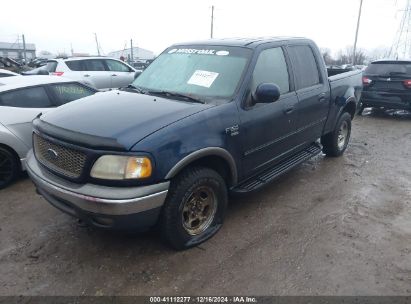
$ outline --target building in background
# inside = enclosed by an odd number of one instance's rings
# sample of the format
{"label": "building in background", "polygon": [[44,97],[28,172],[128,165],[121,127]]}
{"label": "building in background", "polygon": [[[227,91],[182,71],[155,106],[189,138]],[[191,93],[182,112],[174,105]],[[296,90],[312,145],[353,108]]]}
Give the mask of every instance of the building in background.
{"label": "building in background", "polygon": [[[24,54],[23,43],[14,43],[0,42],[0,56],[3,57],[7,57],[11,58],[15,60],[22,59],[24,58]],[[35,59],[36,55],[36,51],[35,44],[30,43],[26,43],[26,56],[27,60]]]}
{"label": "building in background", "polygon": [[[151,60],[155,58],[155,54],[151,51],[141,48],[137,47],[133,47],[133,55],[134,61],[144,61]],[[122,57],[126,59],[124,60],[130,61],[131,55],[131,48],[130,48],[122,50],[117,51],[109,52],[108,56],[114,58],[119,59]]]}

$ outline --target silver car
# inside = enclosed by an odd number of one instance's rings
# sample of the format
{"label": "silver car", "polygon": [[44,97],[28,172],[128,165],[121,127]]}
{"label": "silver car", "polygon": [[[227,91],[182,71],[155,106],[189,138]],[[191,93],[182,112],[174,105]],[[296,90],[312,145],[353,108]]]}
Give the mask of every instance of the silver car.
{"label": "silver car", "polygon": [[73,58],[61,59],[57,59],[49,60],[45,68],[51,75],[62,76],[78,81],[82,82],[97,89],[103,89],[125,87],[133,82],[136,76],[136,69],[122,61],[113,58],[105,57],[71,57]]}
{"label": "silver car", "polygon": [[8,185],[18,176],[20,172],[25,170],[25,157],[32,145],[32,120],[42,112],[46,112],[56,107],[71,101],[91,95],[98,91],[83,84],[63,77],[49,76],[16,76],[14,77],[5,77],[0,79],[0,190]]}

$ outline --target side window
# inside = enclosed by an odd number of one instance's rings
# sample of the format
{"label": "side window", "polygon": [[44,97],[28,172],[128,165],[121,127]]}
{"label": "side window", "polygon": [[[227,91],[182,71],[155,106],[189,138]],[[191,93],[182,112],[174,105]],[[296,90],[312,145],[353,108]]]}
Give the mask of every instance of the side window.
{"label": "side window", "polygon": [[104,61],[101,59],[90,59],[88,60],[83,60],[85,61],[86,71],[103,71],[107,70],[105,68]]}
{"label": "side window", "polygon": [[95,91],[79,84],[73,83],[61,83],[63,84],[59,84],[51,85],[51,88],[57,97],[58,101],[58,104],[61,105],[72,101],[78,99],[92,95],[96,92]]}
{"label": "side window", "polygon": [[253,74],[252,92],[254,92],[257,86],[262,83],[273,83],[279,86],[281,94],[289,92],[290,88],[289,81],[289,76],[286,62],[282,48],[278,47],[277,48],[267,49],[261,52],[258,58]]}
{"label": "side window", "polygon": [[109,60],[106,60],[107,65],[110,71],[123,72],[130,72],[130,68],[124,64],[118,61],[114,60],[107,59]]}
{"label": "side window", "polygon": [[82,71],[86,70],[85,67],[84,60],[72,60],[68,61],[65,61],[65,64],[68,66],[70,70],[75,71]]}
{"label": "side window", "polygon": [[0,95],[0,106],[5,106],[27,108],[43,108],[52,107],[53,105],[50,100],[44,88],[45,87],[33,87],[29,88],[20,89],[9,92],[4,93]]}
{"label": "side window", "polygon": [[309,87],[316,85],[320,83],[320,77],[317,64],[312,49],[307,45],[289,46],[290,54],[293,63],[294,71],[297,77],[297,88],[301,89]]}

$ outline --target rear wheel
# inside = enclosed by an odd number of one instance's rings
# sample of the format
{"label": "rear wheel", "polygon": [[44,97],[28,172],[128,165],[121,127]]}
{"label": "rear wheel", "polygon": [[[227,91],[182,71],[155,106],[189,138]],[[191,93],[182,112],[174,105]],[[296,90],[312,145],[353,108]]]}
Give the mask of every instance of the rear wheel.
{"label": "rear wheel", "polygon": [[216,172],[208,168],[198,167],[193,167],[184,171],[172,181],[168,196],[162,212],[160,226],[164,239],[173,247],[179,250],[189,248],[198,245],[212,237],[220,228],[222,225],[227,205],[227,192],[226,185],[222,177]]}
{"label": "rear wheel", "polygon": [[19,163],[15,156],[12,152],[7,149],[3,147],[0,147],[0,189],[2,189],[6,187],[12,183],[18,175],[20,171],[20,168]]}
{"label": "rear wheel", "polygon": [[349,142],[350,137],[351,133],[351,115],[345,111],[340,117],[337,123],[334,131],[325,135],[321,139],[321,143],[323,146],[323,152],[328,156],[336,157],[342,155],[346,149]]}

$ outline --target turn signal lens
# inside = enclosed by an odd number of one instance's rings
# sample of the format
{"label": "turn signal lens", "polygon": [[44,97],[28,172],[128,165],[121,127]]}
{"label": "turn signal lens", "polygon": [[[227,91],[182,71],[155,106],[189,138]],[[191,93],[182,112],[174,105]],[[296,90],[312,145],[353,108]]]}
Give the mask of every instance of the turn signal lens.
{"label": "turn signal lens", "polygon": [[144,158],[136,158],[132,157],[128,159],[125,175],[126,180],[127,179],[142,178],[146,178],[151,176],[152,170],[151,162],[148,158],[142,157]]}

